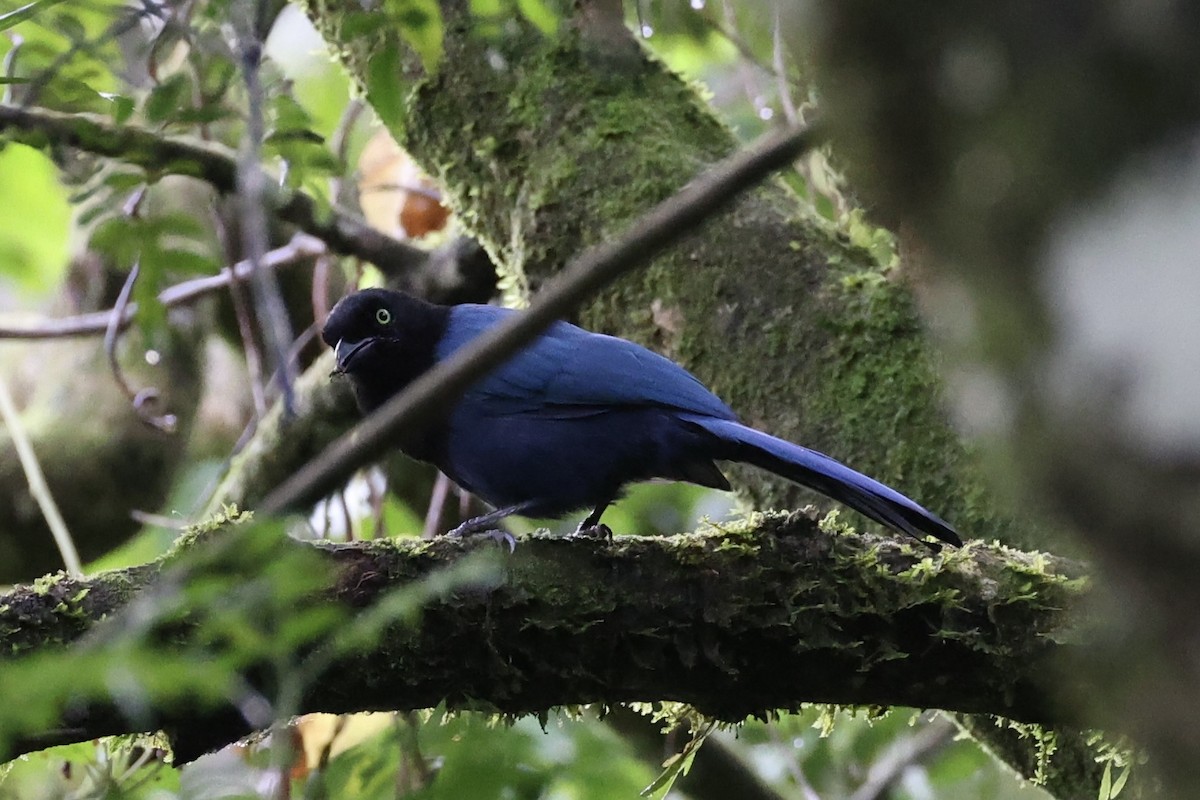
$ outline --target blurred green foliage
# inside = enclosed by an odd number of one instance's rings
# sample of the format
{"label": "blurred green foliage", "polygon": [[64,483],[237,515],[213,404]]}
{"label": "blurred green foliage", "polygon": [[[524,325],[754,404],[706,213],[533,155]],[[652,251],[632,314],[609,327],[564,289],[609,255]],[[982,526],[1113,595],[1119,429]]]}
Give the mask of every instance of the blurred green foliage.
{"label": "blurred green foliage", "polygon": [[0,274],[26,293],[45,294],[57,286],[64,273],[69,252],[71,211],[67,199],[67,193],[60,181],[54,164],[40,152],[21,145],[9,145],[0,151],[0,208],[21,209],[21,213],[0,213]]}

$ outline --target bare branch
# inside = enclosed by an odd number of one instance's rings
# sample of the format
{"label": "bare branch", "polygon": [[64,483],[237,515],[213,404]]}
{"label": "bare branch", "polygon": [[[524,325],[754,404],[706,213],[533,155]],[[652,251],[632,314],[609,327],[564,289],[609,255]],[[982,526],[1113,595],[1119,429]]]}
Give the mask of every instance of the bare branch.
{"label": "bare branch", "polygon": [[851,796],[849,800],[881,800],[887,797],[890,788],[910,766],[918,764],[947,745],[954,737],[957,730],[956,725],[941,717],[925,722],[918,731],[893,742],[882,756],[871,765],[866,779]]}
{"label": "bare branch", "polygon": [[30,440],[23,425],[6,383],[0,377],[0,417],[7,429],[27,479],[31,493],[35,499],[60,552],[68,574],[75,576],[82,575],[82,565],[73,540],[50,490]]}
{"label": "bare branch", "polygon": [[121,324],[129,305],[129,299],[140,272],[140,262],[134,262],[110,313],[109,322],[104,334],[104,349],[112,375],[118,387],[131,402],[140,420],[158,430],[168,433],[174,433],[178,421],[174,414],[156,414],[153,407],[160,399],[160,394],[157,389],[150,386],[137,391],[131,386],[120,365],[117,354],[117,345]]}
{"label": "bare branch", "polygon": [[252,0],[243,0],[232,7],[237,50],[247,95],[247,127],[238,161],[238,197],[242,250],[251,266],[250,286],[260,330],[272,356],[286,414],[290,417],[294,411],[294,382],[295,368],[288,353],[293,337],[291,322],[274,272],[261,264],[268,248],[268,223],[265,211],[269,185],[262,163],[262,144],[265,137],[265,125],[263,113],[264,93],[261,78],[262,43],[258,36],[264,6]]}
{"label": "bare branch", "polygon": [[[105,334],[114,318],[114,309],[54,320],[49,320],[23,325],[0,325],[0,339],[54,339]],[[226,267],[217,275],[189,280],[163,290],[158,297],[161,304],[168,308],[189,304],[206,295],[227,287],[233,282],[248,279],[252,268],[248,261],[240,261],[231,269]],[[323,242],[306,234],[296,234],[288,244],[265,254],[261,263],[265,268],[274,269],[299,263],[325,254],[327,250]],[[116,323],[118,330],[124,330],[133,322],[138,304],[131,302],[126,304]]]}

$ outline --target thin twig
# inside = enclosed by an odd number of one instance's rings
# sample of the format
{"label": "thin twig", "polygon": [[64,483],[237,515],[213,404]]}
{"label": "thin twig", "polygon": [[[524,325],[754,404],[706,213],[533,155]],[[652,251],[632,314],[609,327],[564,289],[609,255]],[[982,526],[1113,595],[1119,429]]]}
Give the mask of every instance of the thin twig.
{"label": "thin twig", "polygon": [[311,291],[311,303],[314,320],[323,320],[327,317],[330,310],[329,289],[329,281],[332,271],[333,259],[327,256],[316,258],[312,274]]}
{"label": "thin twig", "polygon": [[140,273],[140,261],[135,261],[126,279],[110,314],[109,323],[104,335],[104,348],[113,378],[124,395],[131,401],[139,420],[158,430],[168,433],[174,433],[177,425],[177,417],[172,414],[159,415],[152,412],[152,404],[156,404],[160,398],[159,392],[152,387],[135,390],[128,381],[120,365],[117,355],[117,344],[121,327],[120,322],[128,308],[132,291]]}
{"label": "thin twig", "polygon": [[365,102],[360,98],[351,98],[344,109],[337,125],[330,139],[330,148],[339,164],[343,165],[342,173],[332,176],[330,183],[330,195],[336,204],[343,201],[344,180],[343,175],[346,171],[351,134],[366,106]]}
{"label": "thin twig", "polygon": [[186,522],[181,518],[175,518],[150,512],[146,512],[138,509],[134,509],[130,511],[130,517],[140,524],[154,526],[176,531],[180,531],[185,530],[188,526]]}
{"label": "thin twig", "polygon": [[[727,27],[708,13],[703,13],[698,15],[699,20],[719,35],[725,39],[737,49],[743,60],[757,67],[763,72],[768,74],[772,72],[771,68],[762,61],[747,41],[738,34],[735,26]],[[723,8],[723,14],[728,17],[730,13],[727,3]]]}
{"label": "thin twig", "polygon": [[408,388],[345,434],[266,497],[260,507],[267,513],[278,513],[317,500],[347,478],[358,466],[376,460],[394,446],[396,433],[443,410],[491,367],[509,357],[531,341],[553,321],[573,311],[600,288],[631,269],[642,264],[733,201],[742,193],[820,142],[822,135],[817,127],[792,126],[760,138],[754,145],[732,156],[650,211],[617,241],[591,249],[572,261],[558,277],[547,283],[527,313],[516,315],[463,346],[456,353],[415,380]]}
{"label": "thin twig", "polygon": [[880,800],[886,796],[889,789],[909,767],[919,763],[948,744],[955,737],[956,727],[946,719],[939,717],[930,721],[914,734],[897,740],[872,764],[862,785],[850,796],[849,800]]}
{"label": "thin twig", "polygon": [[[0,339],[23,339],[32,340],[66,338],[97,335],[105,333],[113,316],[112,309],[103,311],[21,325],[0,325]],[[243,280],[249,276],[251,268],[248,262],[242,261],[216,275],[189,280],[163,290],[158,296],[159,302],[166,308],[189,304],[204,296],[229,286],[232,279]],[[265,268],[276,269],[326,254],[328,250],[322,241],[306,234],[296,234],[288,244],[264,255],[262,263]],[[120,317],[118,324],[122,331],[130,325],[137,311],[137,303],[130,302]]]}
{"label": "thin twig", "polygon": [[436,476],[423,526],[421,538],[427,540],[433,539],[441,529],[442,515],[445,504],[451,488],[451,481],[445,474],[439,471]]}
{"label": "thin twig", "polygon": [[787,76],[787,70],[783,45],[782,22],[782,0],[777,0],[774,7],[772,46],[773,52],[773,65],[776,81],[776,85],[785,119],[790,124],[796,124],[798,120],[797,109],[791,96],[791,88]]}
{"label": "thin twig", "polygon": [[18,63],[18,58],[25,42],[24,37],[12,31],[9,31],[10,48],[0,63],[0,67],[6,80],[0,100],[1,104],[7,104],[13,101],[14,88],[17,84],[16,77],[16,71]]}
{"label": "thin twig", "polygon": [[[139,420],[156,429],[166,433],[173,433],[177,425],[177,417],[172,414],[155,414],[151,407],[161,399],[158,390],[152,387],[135,390],[126,378],[117,356],[117,345],[121,329],[120,322],[129,304],[133,289],[141,272],[140,257],[135,260],[114,304],[104,338],[104,348],[112,375],[118,387],[131,402]],[[123,205],[122,213],[129,218],[139,218],[142,204],[147,194],[148,186],[144,184],[133,192]]]}
{"label": "thin twig", "polygon": [[268,181],[262,166],[262,144],[265,138],[264,95],[261,77],[262,43],[258,37],[264,12],[263,6],[254,0],[242,0],[235,10],[239,55],[247,97],[247,128],[237,170],[237,193],[242,218],[240,228],[244,252],[251,266],[250,284],[260,331],[275,361],[275,371],[282,394],[285,416],[294,416],[294,366],[287,353],[293,338],[290,318],[274,272],[260,265],[268,249],[267,219],[265,209]]}
{"label": "thin twig", "polygon": [[[805,775],[801,763],[796,759],[787,759],[786,763],[789,773],[796,784],[805,800],[822,800]],[[772,742],[782,749],[786,746],[781,735],[777,724],[770,724],[767,729]]]}
{"label": "thin twig", "polygon": [[46,482],[35,452],[20,419],[6,382],[0,377],[0,412],[26,476],[31,493],[36,501],[51,532],[62,557],[67,573],[80,578],[83,573],[79,556],[69,531]]}
{"label": "thin twig", "polygon": [[[93,116],[0,105],[0,131],[7,140],[43,149],[52,145],[69,147],[143,168],[153,178],[167,174],[191,176],[207,182],[221,194],[234,194],[237,190],[237,159],[215,145],[169,137],[135,126],[111,124]],[[268,184],[264,200],[277,217],[324,241],[335,252],[360,258],[375,265],[388,276],[398,276],[421,267],[427,256],[424,250],[372,229],[367,223],[343,209],[334,208],[327,214],[320,211],[317,201],[306,193],[296,190],[284,192]]]}
{"label": "thin twig", "polygon": [[[242,342],[256,419],[260,419],[267,413],[268,407],[265,384],[263,362],[255,332],[246,291],[242,280],[234,275],[229,284],[229,294],[237,328]],[[254,269],[247,260],[247,265]]]}

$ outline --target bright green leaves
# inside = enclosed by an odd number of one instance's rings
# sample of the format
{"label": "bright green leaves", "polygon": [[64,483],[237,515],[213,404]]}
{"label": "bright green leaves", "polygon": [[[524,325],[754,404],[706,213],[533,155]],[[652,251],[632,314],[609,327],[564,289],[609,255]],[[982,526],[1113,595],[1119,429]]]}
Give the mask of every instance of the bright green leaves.
{"label": "bright green leaves", "polygon": [[337,158],[327,145],[325,139],[314,130],[314,121],[306,109],[287,91],[273,93],[269,98],[267,109],[267,129],[263,147],[264,160],[269,164],[276,164],[285,186],[289,189],[305,191],[319,202],[323,212],[328,209],[328,189],[329,179],[339,174],[341,167]]}
{"label": "bright green leaves", "polygon": [[220,266],[208,252],[204,228],[192,214],[175,212],[144,216],[110,215],[96,226],[89,243],[90,250],[106,255],[112,264],[125,268],[139,265],[139,277],[134,285],[132,298],[137,304],[137,323],[151,342],[160,342],[167,328],[166,310],[158,300],[158,294],[172,276],[215,273]]}
{"label": "bright green leaves", "polygon": [[641,792],[641,796],[655,800],[663,800],[680,777],[687,774],[702,744],[715,727],[715,723],[710,722],[701,729],[695,732],[693,738],[686,744],[681,752],[670,757],[664,764],[664,770],[654,781]]}
{"label": "bright green leaves", "polygon": [[0,207],[21,212],[0,214],[0,275],[29,291],[46,292],[56,285],[62,274],[67,259],[70,227],[70,212],[64,188],[58,180],[56,169],[48,158],[36,151],[23,146],[10,145],[0,150],[0,202]]}
{"label": "bright green leaves", "polygon": [[440,11],[436,0],[386,0],[383,9],[390,22],[396,26],[405,40],[419,56],[426,71],[431,73],[435,71],[443,55],[443,25]]}
{"label": "bright green leaves", "polygon": [[547,36],[553,35],[557,30],[562,17],[561,10],[554,8],[553,4],[547,0],[517,0],[517,6],[521,14],[535,27],[543,34]]}
{"label": "bright green leaves", "polygon": [[409,790],[402,795],[423,800],[458,800],[462,798],[570,798],[574,800],[624,800],[635,797],[652,773],[649,767],[630,757],[627,745],[610,730],[594,721],[553,714],[543,727],[530,716],[510,725],[498,725],[496,719],[469,712],[446,716],[441,709],[409,715],[382,732],[335,756],[322,775],[314,775],[308,796],[351,797],[361,800],[390,800],[396,797],[398,784]]}
{"label": "bright green leaves", "polygon": [[153,124],[163,124],[174,118],[180,109],[189,105],[192,93],[192,82],[187,74],[179,71],[163,80],[151,90],[143,107],[143,111],[146,121]]}
{"label": "bright green leaves", "polygon": [[36,0],[32,2],[6,13],[0,15],[0,31],[4,31],[26,20],[33,18],[36,14],[50,6],[63,0]]}
{"label": "bright green leaves", "polygon": [[394,40],[388,40],[382,50],[374,55],[368,64],[366,91],[368,101],[386,127],[395,134],[403,129],[404,115],[403,85],[400,79],[402,66],[400,49]]}
{"label": "bright green leaves", "polygon": [[103,112],[108,110],[104,94],[114,92],[119,82],[108,65],[121,62],[115,31],[137,24],[137,10],[125,8],[114,0],[99,0],[89,3],[60,3],[53,0],[41,0],[16,7],[0,0],[0,20],[0,30],[11,31],[11,36],[0,37],[0,55],[9,66],[11,82],[22,87],[15,96],[22,98],[33,96],[39,105],[61,110]]}
{"label": "bright green leaves", "polygon": [[[418,56],[427,74],[436,71],[443,55],[443,26],[440,11],[435,0],[387,0],[382,10],[383,24],[394,28]],[[401,47],[396,39],[387,37],[368,63],[366,78],[367,99],[385,125],[396,135],[404,128],[404,68]],[[374,18],[375,24],[369,27],[376,28],[380,21],[377,14],[363,14],[364,20]],[[352,35],[351,30],[344,24],[343,37]]]}
{"label": "bright green leaves", "polygon": [[499,32],[497,25],[517,13],[543,34],[549,36],[556,33],[565,13],[564,3],[554,0],[470,0],[469,6],[476,25],[482,26],[481,31],[485,36]]}

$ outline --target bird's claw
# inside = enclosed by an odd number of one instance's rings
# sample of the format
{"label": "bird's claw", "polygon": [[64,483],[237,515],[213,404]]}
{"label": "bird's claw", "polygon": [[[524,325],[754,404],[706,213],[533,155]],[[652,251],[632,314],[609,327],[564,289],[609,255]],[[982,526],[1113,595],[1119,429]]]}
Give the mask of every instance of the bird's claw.
{"label": "bird's claw", "polygon": [[569,538],[576,538],[597,539],[611,542],[613,538],[613,532],[610,527],[603,523],[599,523],[586,527],[582,525],[571,534]]}
{"label": "bird's claw", "polygon": [[496,543],[507,547],[510,554],[515,553],[516,539],[510,532],[498,529],[487,529],[481,530],[473,528],[468,524],[464,524],[446,533],[446,537],[457,538],[480,537],[490,539]]}

